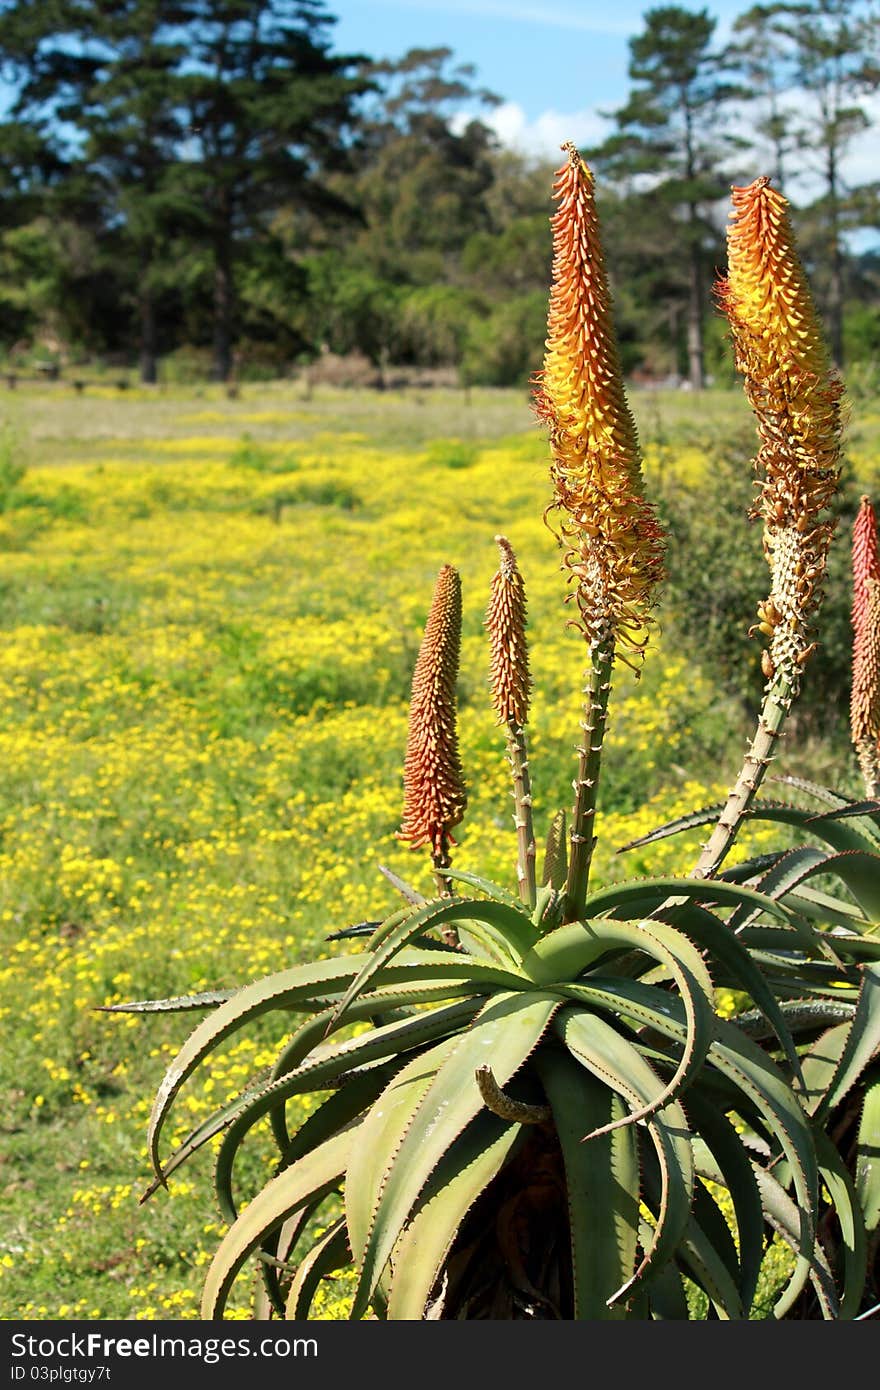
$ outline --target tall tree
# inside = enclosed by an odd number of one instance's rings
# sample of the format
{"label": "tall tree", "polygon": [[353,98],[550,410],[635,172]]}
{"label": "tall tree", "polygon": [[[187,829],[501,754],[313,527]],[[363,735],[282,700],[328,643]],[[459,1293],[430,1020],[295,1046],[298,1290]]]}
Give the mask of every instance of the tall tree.
{"label": "tall tree", "polygon": [[333,54],[328,34],[335,22],[320,0],[103,0],[98,6],[77,0],[0,0],[0,55],[18,81],[17,116],[37,131],[53,131],[73,168],[101,186],[108,223],[122,233],[130,255],[140,322],[142,374],[155,376],[157,293],[170,278],[169,239],[184,232],[190,244],[208,252],[213,274],[213,375],[222,381],[230,375],[236,327],[236,269],[243,250],[266,237],[273,212],[285,201],[341,206],[324,188],[326,171],[342,163],[355,121],[354,99],[368,86],[359,57]]}
{"label": "tall tree", "polygon": [[858,224],[862,210],[871,205],[850,186],[844,175],[844,160],[855,138],[872,124],[864,99],[880,85],[880,19],[874,0],[806,0],[802,3],[782,3],[756,7],[752,12],[752,32],[777,51],[777,63],[787,65],[795,91],[789,122],[804,171],[820,179],[823,191],[814,208],[814,223],[824,229],[819,259],[827,269],[826,317],[831,349],[838,366],[844,359],[843,321],[846,259],[843,231]]}
{"label": "tall tree", "polygon": [[633,83],[627,103],[611,113],[618,129],[602,146],[590,152],[591,160],[608,175],[629,179],[634,189],[650,195],[641,201],[649,216],[653,205],[671,210],[688,273],[684,308],[688,378],[693,389],[703,388],[705,377],[704,317],[707,305],[707,249],[718,241],[711,217],[712,205],[727,192],[725,161],[744,142],[724,128],[729,101],[741,92],[728,79],[728,60],[712,47],[716,21],[706,9],[695,12],[676,6],[663,6],[644,13],[645,30],[630,40],[629,77]]}
{"label": "tall tree", "polygon": [[328,33],[335,21],[320,0],[179,0],[188,57],[178,77],[177,97],[188,118],[181,178],[202,211],[203,237],[213,261],[213,376],[224,381],[231,373],[236,319],[236,262],[247,244],[268,234],[273,213],[285,202],[339,211],[346,202],[328,189],[327,172],[348,164],[348,144],[357,122],[355,100],[369,85],[358,56],[333,54]]}

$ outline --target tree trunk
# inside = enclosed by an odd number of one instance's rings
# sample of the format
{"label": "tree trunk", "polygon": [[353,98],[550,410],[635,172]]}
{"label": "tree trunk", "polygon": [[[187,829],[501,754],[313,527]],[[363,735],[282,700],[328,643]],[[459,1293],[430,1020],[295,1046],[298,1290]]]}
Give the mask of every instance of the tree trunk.
{"label": "tree trunk", "polygon": [[840,238],[840,220],[837,163],[837,153],[833,144],[829,144],[827,155],[827,171],[830,274],[828,304],[828,336],[833,359],[838,368],[842,368],[844,360],[843,327],[844,269]]}
{"label": "tree trunk", "polygon": [[232,369],[234,286],[231,226],[231,208],[228,190],[221,190],[218,214],[218,225],[214,246],[213,350],[212,379],[224,382],[229,379]]}
{"label": "tree trunk", "polygon": [[152,291],[145,283],[145,267],[142,267],[142,285],[139,302],[140,312],[140,378],[143,383],[154,384],[157,380],[157,329],[154,298]]}
{"label": "tree trunk", "polygon": [[696,210],[691,206],[690,219],[692,235],[689,251],[689,276],[687,310],[687,339],[688,377],[691,388],[696,391],[702,390],[705,384],[704,363],[704,348],[702,307],[702,258],[696,230]]}

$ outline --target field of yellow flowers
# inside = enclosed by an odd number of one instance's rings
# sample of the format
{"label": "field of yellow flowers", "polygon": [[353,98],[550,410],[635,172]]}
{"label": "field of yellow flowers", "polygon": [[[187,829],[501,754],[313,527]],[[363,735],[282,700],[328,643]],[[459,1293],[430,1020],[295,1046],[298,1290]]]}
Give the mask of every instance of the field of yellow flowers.
{"label": "field of yellow flowers", "polygon": [[[534,692],[530,736],[537,829],[569,801],[579,714],[583,640],[570,626],[557,542],[541,517],[549,500],[546,445],[523,392],[345,395],[278,386],[245,388],[242,397],[104,391],[8,393],[0,452],[0,932],[0,1015],[4,1039],[3,1186],[0,1202],[0,1318],[196,1318],[204,1268],[219,1240],[207,1150],[143,1206],[137,1200],[149,1180],[144,1133],[154,1090],[194,1016],[103,1015],[99,1005],[232,986],[331,950],[326,933],[389,912],[395,900],[380,863],[430,892],[429,859],[397,842],[409,683],[435,576],[445,561],[460,569],[464,600],[459,739],[470,801],[453,862],[515,885],[515,845],[503,739],[488,702],[484,615],[501,532],[513,543],[527,585]],[[604,879],[681,867],[678,840],[619,857],[615,848],[670,816],[727,791],[722,755],[750,732],[692,656],[659,637],[637,682],[622,670],[614,690],[595,874]],[[180,1104],[181,1124],[206,1114],[276,1052],[277,1036],[259,1030],[226,1051]],[[687,405],[657,397],[641,419],[650,489],[653,433],[687,478],[706,461],[687,440],[669,450]],[[743,402],[719,395],[711,409],[742,416]]]}

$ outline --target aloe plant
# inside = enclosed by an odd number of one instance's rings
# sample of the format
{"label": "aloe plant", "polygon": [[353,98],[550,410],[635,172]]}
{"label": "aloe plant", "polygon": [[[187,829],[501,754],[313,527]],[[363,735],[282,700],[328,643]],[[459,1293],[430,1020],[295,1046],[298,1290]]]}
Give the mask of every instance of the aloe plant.
{"label": "aloe plant", "polygon": [[[585,703],[573,806],[552,816],[538,870],[526,731],[533,684],[527,656],[525,586],[506,538],[487,607],[492,701],[505,736],[513,783],[517,893],[452,864],[451,845],[468,802],[454,724],[462,587],[452,565],[440,570],[413,680],[400,836],[415,849],[429,846],[438,892],[429,900],[385,869],[402,902],[384,920],[332,930],[341,952],[224,993],[115,1005],[114,1009],[206,1011],[161,1081],[150,1122],[151,1194],[208,1142],[216,1142],[215,1193],[228,1227],[204,1282],[203,1317],[222,1318],[242,1269],[255,1265],[263,1283],[254,1316],[310,1318],[324,1278],[351,1271],[351,1319],[741,1319],[754,1316],[768,1239],[791,1251],[769,1315],[853,1318],[868,1313],[879,1207],[878,1144],[880,1016],[880,807],[799,782],[821,811],[758,797],[773,746],[807,663],[830,527],[824,512],[837,480],[839,389],[830,377],[782,203],[764,179],[735,194],[727,307],[762,442],[758,460],[772,590],[758,617],[768,638],[767,697],[748,758],[725,804],[692,813],[633,843],[645,844],[692,826],[715,825],[691,870],[604,887],[590,882],[604,727],[616,663],[639,669],[663,572],[664,537],[642,487],[638,441],[621,382],[590,173],[571,145],[555,186],[554,279],[537,412],[549,428],[554,511],[586,651]],[[165,1131],[179,1093],[220,1044],[270,1013],[284,1036],[273,1068],[169,1150]],[[761,815],[818,841],[721,868],[740,827]],[[241,1190],[241,1152],[267,1117],[276,1149],[274,1172],[256,1194]],[[733,1018],[721,1017],[718,990],[737,1002]],[[302,1096],[317,1103],[294,1129]]]}

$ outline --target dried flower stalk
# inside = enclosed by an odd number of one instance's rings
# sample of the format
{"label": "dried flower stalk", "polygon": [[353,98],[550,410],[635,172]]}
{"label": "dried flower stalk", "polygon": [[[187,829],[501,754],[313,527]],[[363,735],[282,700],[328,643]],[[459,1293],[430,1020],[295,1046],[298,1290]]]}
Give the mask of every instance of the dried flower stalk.
{"label": "dried flower stalk", "polygon": [[840,479],[841,385],[832,367],[803,269],[796,251],[785,199],[762,176],[744,188],[732,188],[732,212],[728,235],[728,276],[719,283],[719,299],[731,326],[736,364],[755,415],[760,447],[755,462],[759,495],[753,512],[763,517],[763,549],[772,575],[769,596],[759,607],[756,628],[769,639],[761,660],[768,685],[758,727],[738,779],[693,872],[695,876],[711,876],[725,856],[772,759],[785,717],[799,689],[802,671],[813,650],[811,619],[819,605],[833,523],[826,513]]}
{"label": "dried flower stalk", "polygon": [[459,664],[462,610],[460,576],[449,564],[442,566],[435,583],[431,606],[413,675],[404,770],[404,811],[398,836],[415,848],[429,843],[441,893],[449,893],[449,881],[441,872],[450,865],[449,845],[455,843],[450,830],[461,821],[468,802],[458,750],[455,693]]}
{"label": "dried flower stalk", "polygon": [[665,542],[653,508],[643,497],[640,450],[636,428],[625,397],[595,203],[593,176],[572,143],[565,144],[566,162],[557,172],[553,191],[559,205],[553,217],[553,272],[545,356],[535,400],[537,416],[548,425],[554,498],[548,510],[557,514],[564,557],[579,612],[578,623],[588,642],[589,658],[570,837],[571,848],[566,887],[566,918],[574,921],[582,914],[595,842],[593,826],[613,664],[617,656],[636,670],[647,640],[658,583],[662,576]]}
{"label": "dried flower stalk", "polygon": [[526,633],[526,597],[524,583],[511,545],[505,536],[495,536],[501,555],[499,568],[493,579],[485,621],[490,643],[490,689],[498,720],[506,729],[508,758],[513,776],[514,821],[518,844],[517,874],[520,896],[532,908],[536,900],[536,848],[533,825],[531,787],[527,745],[524,727],[527,721],[531,688]]}

